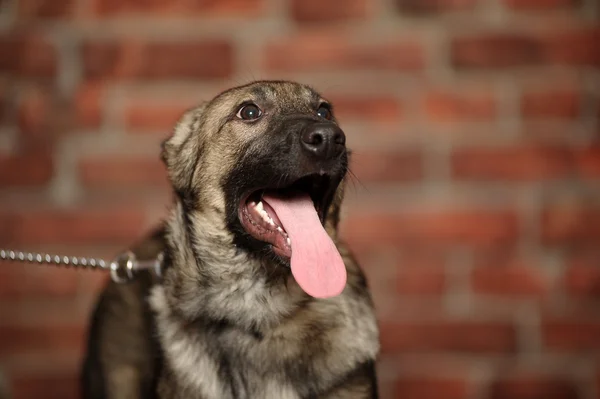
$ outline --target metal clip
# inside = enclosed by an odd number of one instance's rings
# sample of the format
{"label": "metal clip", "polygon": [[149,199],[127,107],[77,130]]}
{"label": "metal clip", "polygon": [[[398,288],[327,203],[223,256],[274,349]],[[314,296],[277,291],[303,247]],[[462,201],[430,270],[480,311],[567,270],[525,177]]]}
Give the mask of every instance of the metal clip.
{"label": "metal clip", "polygon": [[122,284],[132,280],[134,277],[134,266],[136,259],[135,255],[132,251],[128,251],[119,255],[115,260],[110,263],[110,269],[111,279],[116,283]]}

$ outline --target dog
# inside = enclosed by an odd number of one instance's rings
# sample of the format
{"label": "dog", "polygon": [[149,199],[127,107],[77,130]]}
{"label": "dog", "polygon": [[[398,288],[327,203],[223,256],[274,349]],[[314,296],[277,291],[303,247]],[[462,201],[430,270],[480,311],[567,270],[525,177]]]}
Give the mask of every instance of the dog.
{"label": "dog", "polygon": [[257,81],[221,92],[215,98],[185,112],[162,147],[162,156],[173,190],[173,204],[163,224],[132,248],[138,259],[152,259],[164,253],[162,277],[146,272],[138,274],[133,282],[124,284],[109,283],[101,294],[92,316],[82,376],[84,398],[201,398],[205,399],[250,398],[378,398],[375,364],[379,353],[379,334],[372,300],[365,276],[337,232],[350,155],[343,130],[338,125],[332,104],[310,86],[288,81]]}

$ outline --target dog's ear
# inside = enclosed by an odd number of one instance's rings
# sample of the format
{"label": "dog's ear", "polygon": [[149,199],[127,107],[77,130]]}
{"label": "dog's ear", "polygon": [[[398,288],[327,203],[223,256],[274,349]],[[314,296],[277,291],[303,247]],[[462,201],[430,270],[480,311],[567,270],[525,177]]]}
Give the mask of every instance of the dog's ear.
{"label": "dog's ear", "polygon": [[197,163],[197,159],[200,155],[201,142],[198,134],[202,127],[204,110],[206,109],[207,103],[203,103],[198,106],[185,112],[176,125],[171,136],[162,143],[161,159],[165,163],[171,183],[176,191],[180,192],[184,192],[189,190],[194,168]]}

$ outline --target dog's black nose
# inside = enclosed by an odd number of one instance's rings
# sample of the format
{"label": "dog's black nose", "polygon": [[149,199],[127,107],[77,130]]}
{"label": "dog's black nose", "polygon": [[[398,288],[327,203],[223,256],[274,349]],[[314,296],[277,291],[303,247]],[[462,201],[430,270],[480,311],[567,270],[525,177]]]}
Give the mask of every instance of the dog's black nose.
{"label": "dog's black nose", "polygon": [[301,141],[304,149],[313,155],[321,159],[329,159],[338,156],[344,150],[346,138],[344,132],[336,125],[332,123],[316,123],[306,128],[302,134]]}

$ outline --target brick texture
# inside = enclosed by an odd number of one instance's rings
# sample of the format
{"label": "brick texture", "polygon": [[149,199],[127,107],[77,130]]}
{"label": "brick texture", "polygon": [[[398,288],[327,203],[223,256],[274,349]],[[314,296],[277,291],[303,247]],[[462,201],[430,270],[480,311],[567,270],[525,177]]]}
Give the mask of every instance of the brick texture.
{"label": "brick texture", "polygon": [[541,11],[559,9],[564,8],[575,7],[581,5],[581,0],[504,0],[503,3],[508,7],[514,10],[521,11]]}
{"label": "brick texture", "polygon": [[[191,42],[142,42],[133,40],[129,42],[92,42],[84,44],[82,57],[85,76],[91,79],[105,79],[109,78],[122,79],[186,79],[205,79],[226,78],[230,76],[233,67],[232,50],[231,46],[227,41],[218,40]],[[212,60],[206,63],[208,56]]]}
{"label": "brick texture", "polygon": [[517,147],[501,147],[469,149],[465,148],[457,151],[452,155],[453,173],[457,179],[500,180],[506,179],[515,180],[544,180],[564,178],[577,170],[572,160],[574,155],[577,156],[577,150],[567,148],[563,146],[532,146],[522,145]]}
{"label": "brick texture", "polygon": [[70,373],[64,372],[43,374],[39,373],[33,374],[26,374],[16,377],[12,383],[11,390],[15,398],[25,398],[42,397],[50,399],[75,399],[80,397],[79,384],[78,375],[74,371]]}
{"label": "brick texture", "polygon": [[[423,211],[401,212],[393,214],[374,211],[362,211],[358,210],[345,219],[346,237],[352,242],[358,244],[401,246],[411,247],[415,246],[437,245],[445,247],[457,245],[462,245],[474,248],[486,248],[498,246],[510,246],[517,238],[518,232],[517,217],[511,212],[473,211]],[[401,230],[393,226],[403,226]]]}
{"label": "brick texture", "polygon": [[42,149],[40,150],[29,151],[21,154],[0,154],[0,183],[6,187],[21,187],[42,186],[48,183],[52,179],[53,173],[53,160],[51,154],[47,151]]}
{"label": "brick texture", "polygon": [[30,77],[49,78],[54,77],[57,71],[57,51],[55,47],[48,38],[22,32],[16,32],[10,35],[5,33],[0,36],[0,70],[7,71],[16,76],[25,77]]}
{"label": "brick texture", "polygon": [[443,397],[449,399],[463,399],[468,397],[468,386],[466,381],[462,380],[413,378],[406,378],[398,381],[395,386],[396,391],[395,395],[399,398],[414,398],[431,399]]}
{"label": "brick texture", "polygon": [[491,388],[491,398],[494,399],[547,399],[576,399],[580,398],[575,384],[569,380],[552,379],[541,377],[534,377],[529,376],[502,380],[494,382]]}
{"label": "brick texture", "polygon": [[494,32],[456,38],[452,43],[451,50],[453,64],[460,68],[481,68],[496,69],[520,66],[533,66],[547,64],[557,65],[596,66],[600,65],[600,54],[597,50],[597,46],[599,32],[597,28],[589,29],[555,31],[541,32],[537,34],[521,33],[500,33]]}
{"label": "brick texture", "polygon": [[71,16],[74,7],[76,3],[74,0],[24,0],[18,2],[18,15],[22,18],[48,19],[65,18]]}
{"label": "brick texture", "polygon": [[[600,88],[600,14],[595,0],[8,0],[0,0],[3,27],[0,37],[0,246],[110,258],[164,218],[170,193],[159,147],[185,110],[231,86],[257,79],[292,79],[311,84],[332,102],[352,152],[341,234],[366,270],[381,328],[382,356],[378,365],[382,399],[600,399],[600,186]],[[0,265],[0,367],[16,399],[77,398],[78,370],[90,311],[107,274],[8,263]]]}
{"label": "brick texture", "polygon": [[310,72],[329,71],[342,69],[351,70],[370,69],[388,71],[420,71],[424,66],[425,62],[423,49],[420,43],[402,40],[392,41],[383,37],[378,42],[366,44],[351,42],[341,35],[306,34],[298,37],[286,37],[272,42],[267,45],[264,63],[267,71],[277,72],[281,71],[292,72]]}
{"label": "brick texture", "polygon": [[130,187],[146,187],[156,185],[162,185],[166,190],[168,189],[167,182],[166,171],[163,163],[154,157],[149,159],[140,157],[134,158],[124,156],[120,158],[112,158],[108,160],[101,158],[96,158],[86,159],[81,162],[79,167],[82,184],[88,187],[104,188],[113,186]]}
{"label": "brick texture", "polygon": [[527,92],[522,96],[521,109],[523,117],[528,118],[552,118],[573,119],[578,117],[581,112],[581,93],[576,91],[567,89],[559,90],[554,89],[546,91]]}
{"label": "brick texture", "polygon": [[504,323],[487,323],[463,321],[459,322],[448,322],[422,323],[416,324],[412,323],[383,325],[383,331],[381,335],[383,353],[423,352],[428,353],[434,352],[483,353],[509,353],[514,351],[516,347],[516,338],[514,326]]}
{"label": "brick texture", "polygon": [[334,0],[327,2],[322,2],[318,0],[291,0],[291,13],[293,18],[297,21],[302,23],[315,22],[331,22],[364,19],[368,14],[368,9],[371,4],[368,0]]}
{"label": "brick texture", "polygon": [[32,265],[25,267],[20,263],[9,264],[4,268],[0,269],[0,298],[7,300],[33,298],[75,298],[77,293],[78,285],[78,275],[70,270],[62,269],[52,270],[42,267]]}
{"label": "brick texture", "polygon": [[538,266],[522,261],[497,262],[491,261],[478,266],[473,270],[472,277],[472,288],[474,292],[481,295],[504,296],[511,298],[527,297],[528,296],[535,297],[543,295],[547,291],[549,284],[548,277],[541,273]]}
{"label": "brick texture", "polygon": [[579,351],[583,352],[588,351],[596,351],[600,348],[600,344],[597,338],[600,333],[600,322],[596,321],[583,321],[564,319],[549,319],[543,323],[542,331],[546,347],[558,350],[563,350]]}
{"label": "brick texture", "polygon": [[191,14],[196,16],[209,15],[234,15],[253,16],[259,14],[264,8],[263,4],[265,0],[225,0],[221,1],[205,0],[196,0],[192,1],[182,0],[154,0],[150,1],[130,0],[92,0],[92,10],[95,16],[104,18],[118,16],[153,16],[168,15],[187,16]]}
{"label": "brick texture", "polygon": [[395,2],[398,8],[402,13],[420,15],[425,15],[451,11],[466,10],[470,10],[477,6],[478,0],[396,0]]}
{"label": "brick texture", "polygon": [[593,244],[600,238],[600,228],[598,224],[600,220],[600,209],[597,207],[570,204],[568,205],[552,205],[545,209],[542,214],[542,238],[548,245],[559,246],[572,246],[577,248],[589,246],[593,248]]}
{"label": "brick texture", "polygon": [[443,91],[433,91],[426,94],[424,101],[423,108],[426,114],[427,118],[433,121],[447,122],[468,121],[472,122],[483,121],[489,121],[494,119],[496,115],[496,102],[491,93],[466,92],[462,90],[457,92]]}
{"label": "brick texture", "polygon": [[600,269],[598,266],[598,254],[592,253],[575,256],[567,261],[564,277],[564,288],[569,294],[576,298],[582,298],[595,299],[600,298]]}

